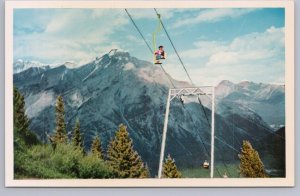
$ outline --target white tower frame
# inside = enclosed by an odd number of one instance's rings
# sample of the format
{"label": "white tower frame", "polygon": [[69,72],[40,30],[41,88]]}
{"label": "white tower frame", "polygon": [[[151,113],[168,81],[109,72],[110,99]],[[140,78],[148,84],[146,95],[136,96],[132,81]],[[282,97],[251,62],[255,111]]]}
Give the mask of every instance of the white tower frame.
{"label": "white tower frame", "polygon": [[170,103],[174,98],[184,96],[194,96],[207,95],[211,95],[212,104],[211,115],[211,145],[211,156],[210,177],[213,178],[214,174],[214,141],[215,135],[214,137],[215,127],[215,87],[211,86],[203,86],[201,87],[197,87],[173,89],[169,89],[166,109],[164,123],[163,131],[161,148],[160,157],[159,167],[158,174],[158,178],[161,178],[162,172],[162,168],[165,150],[165,146],[167,131]]}

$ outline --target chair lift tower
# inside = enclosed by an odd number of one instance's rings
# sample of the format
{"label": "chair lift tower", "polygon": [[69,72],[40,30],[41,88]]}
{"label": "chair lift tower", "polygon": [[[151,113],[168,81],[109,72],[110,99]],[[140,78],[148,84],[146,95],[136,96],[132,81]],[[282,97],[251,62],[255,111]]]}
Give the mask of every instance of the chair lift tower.
{"label": "chair lift tower", "polygon": [[165,146],[167,131],[169,112],[170,108],[170,103],[173,99],[177,98],[181,98],[180,99],[184,96],[196,96],[200,97],[202,95],[206,95],[211,96],[212,105],[211,112],[211,158],[210,163],[211,161],[210,172],[210,177],[213,178],[214,174],[214,141],[215,135],[214,137],[215,125],[215,87],[211,86],[204,86],[200,87],[181,88],[175,89],[169,89],[166,109],[164,123],[161,148],[160,157],[158,176],[158,178],[161,178],[162,174],[163,159],[164,157],[165,150]]}

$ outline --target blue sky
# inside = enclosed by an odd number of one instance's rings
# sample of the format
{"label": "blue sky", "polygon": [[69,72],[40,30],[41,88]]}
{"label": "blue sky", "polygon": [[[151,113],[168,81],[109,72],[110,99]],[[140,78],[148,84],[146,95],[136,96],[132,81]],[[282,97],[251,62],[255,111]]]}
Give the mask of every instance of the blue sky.
{"label": "blue sky", "polygon": [[[284,68],[285,64],[284,53],[285,49],[284,38],[284,9],[278,8],[267,8],[265,9],[158,9],[162,16],[163,21],[176,47],[192,78],[197,85],[214,85],[225,79],[237,82],[247,80],[256,82],[273,83],[284,83]],[[147,47],[136,31],[123,9],[14,9],[14,59],[33,60],[52,64],[70,61],[82,65],[107,52],[112,48],[117,48],[124,51],[128,51],[132,55],[144,60],[152,61],[152,57]],[[128,9],[148,41],[152,46],[152,33],[158,23],[153,9]],[[161,32],[157,37],[157,45],[164,45],[169,57],[164,64],[166,70],[175,78],[181,80],[188,80],[165,34]]]}

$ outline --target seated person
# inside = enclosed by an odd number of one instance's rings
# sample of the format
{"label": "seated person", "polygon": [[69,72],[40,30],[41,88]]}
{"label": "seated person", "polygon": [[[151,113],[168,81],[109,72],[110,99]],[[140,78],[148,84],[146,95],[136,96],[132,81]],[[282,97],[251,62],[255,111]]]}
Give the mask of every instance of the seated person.
{"label": "seated person", "polygon": [[156,62],[154,63],[160,63],[159,60],[161,59],[165,59],[165,52],[163,46],[159,46],[158,50],[156,51],[155,51],[154,55],[155,53],[155,58]]}

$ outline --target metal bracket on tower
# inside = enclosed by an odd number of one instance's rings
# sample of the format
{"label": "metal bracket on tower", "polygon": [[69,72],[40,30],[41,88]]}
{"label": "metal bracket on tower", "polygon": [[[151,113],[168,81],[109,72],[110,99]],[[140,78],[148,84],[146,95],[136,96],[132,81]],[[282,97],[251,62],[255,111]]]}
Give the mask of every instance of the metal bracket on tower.
{"label": "metal bracket on tower", "polygon": [[210,95],[211,97],[212,103],[212,107],[211,111],[212,111],[211,132],[211,162],[210,173],[210,177],[213,178],[214,166],[214,133],[215,125],[214,127],[215,117],[215,94],[215,87],[211,86],[204,86],[200,87],[183,88],[175,89],[169,89],[166,109],[164,123],[161,148],[160,157],[158,176],[158,178],[161,178],[162,174],[163,159],[164,157],[165,149],[165,145],[167,133],[168,120],[170,108],[170,103],[174,98],[184,96],[193,96]]}

